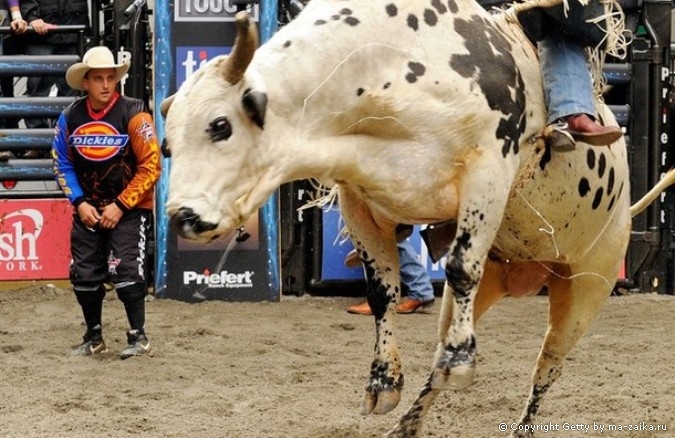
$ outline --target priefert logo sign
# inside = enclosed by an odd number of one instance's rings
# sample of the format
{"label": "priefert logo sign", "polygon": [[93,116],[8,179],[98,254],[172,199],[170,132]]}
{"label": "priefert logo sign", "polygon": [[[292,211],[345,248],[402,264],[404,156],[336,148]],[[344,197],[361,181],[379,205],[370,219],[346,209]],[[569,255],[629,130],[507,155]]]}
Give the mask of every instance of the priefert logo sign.
{"label": "priefert logo sign", "polygon": [[253,288],[252,276],[254,275],[254,271],[246,271],[239,273],[231,273],[227,271],[222,271],[219,273],[211,273],[208,269],[203,273],[199,273],[195,271],[183,271],[183,281],[184,285],[204,285],[210,288]]}
{"label": "priefert logo sign", "polygon": [[[6,271],[35,271],[41,269],[37,252],[37,242],[44,225],[44,218],[41,212],[35,209],[24,209],[12,212],[4,216],[1,221],[3,225],[0,229],[0,269]],[[34,231],[25,231],[30,229]]]}

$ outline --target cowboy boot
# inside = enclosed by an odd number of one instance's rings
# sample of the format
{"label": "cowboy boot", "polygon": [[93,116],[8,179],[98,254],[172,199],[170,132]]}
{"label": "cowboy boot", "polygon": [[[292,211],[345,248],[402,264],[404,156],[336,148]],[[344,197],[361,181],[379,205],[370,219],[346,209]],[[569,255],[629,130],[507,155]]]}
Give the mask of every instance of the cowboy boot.
{"label": "cowboy boot", "polygon": [[544,136],[553,149],[560,152],[574,150],[576,141],[580,141],[593,146],[607,146],[618,140],[623,134],[620,128],[613,126],[604,126],[599,124],[586,114],[574,114],[558,120],[554,123],[546,127],[543,133]]}

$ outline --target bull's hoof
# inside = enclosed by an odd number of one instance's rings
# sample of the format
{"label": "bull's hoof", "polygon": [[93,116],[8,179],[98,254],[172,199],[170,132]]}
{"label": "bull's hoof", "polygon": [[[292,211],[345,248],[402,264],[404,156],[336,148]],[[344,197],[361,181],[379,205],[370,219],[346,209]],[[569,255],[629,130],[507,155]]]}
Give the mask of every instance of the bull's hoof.
{"label": "bull's hoof", "polygon": [[399,424],[399,425],[385,434],[384,437],[387,438],[415,438],[421,436],[421,432],[420,432],[415,428],[410,429],[403,426]]}
{"label": "bull's hoof", "polygon": [[374,392],[366,390],[362,401],[361,412],[362,415],[374,414],[377,415],[385,414],[396,408],[400,401],[401,393],[399,389],[386,389],[378,392]]}
{"label": "bull's hoof", "polygon": [[433,371],[431,381],[431,388],[439,390],[446,390],[450,389],[455,390],[464,389],[468,387],[473,383],[475,376],[475,368],[474,363],[458,365],[451,369],[445,368],[437,368]]}
{"label": "bull's hoof", "polygon": [[449,389],[463,389],[471,385],[475,376],[475,359],[476,353],[475,340],[473,335],[458,345],[447,344],[438,358],[430,380],[431,388],[438,390]]}
{"label": "bull's hoof", "polygon": [[422,407],[415,405],[404,414],[395,427],[384,435],[385,438],[413,438],[422,436],[422,422],[424,414],[427,411]]}
{"label": "bull's hoof", "polygon": [[530,429],[526,430],[522,429],[524,430],[519,429],[512,432],[513,433],[509,436],[512,438],[532,438],[534,437],[534,433]]}

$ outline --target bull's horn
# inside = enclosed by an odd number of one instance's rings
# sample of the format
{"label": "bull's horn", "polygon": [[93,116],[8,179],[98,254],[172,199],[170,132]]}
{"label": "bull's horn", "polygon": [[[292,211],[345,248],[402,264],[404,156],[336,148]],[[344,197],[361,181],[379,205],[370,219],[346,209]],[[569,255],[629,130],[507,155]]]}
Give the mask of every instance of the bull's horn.
{"label": "bull's horn", "polygon": [[175,97],[175,95],[171,95],[161,102],[160,107],[160,112],[162,116],[166,117],[166,116],[171,105]]}
{"label": "bull's horn", "polygon": [[232,51],[226,63],[221,66],[221,70],[224,77],[230,84],[237,84],[242,78],[247,68],[253,57],[255,51],[258,47],[258,32],[257,27],[247,12],[241,11],[236,14],[236,18],[237,34]]}

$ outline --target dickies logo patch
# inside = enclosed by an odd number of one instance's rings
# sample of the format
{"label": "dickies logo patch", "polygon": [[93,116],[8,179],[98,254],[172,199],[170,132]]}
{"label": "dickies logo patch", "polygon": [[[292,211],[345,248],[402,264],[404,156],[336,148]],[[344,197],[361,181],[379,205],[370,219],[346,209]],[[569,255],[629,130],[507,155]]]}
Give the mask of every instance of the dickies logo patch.
{"label": "dickies logo patch", "polygon": [[80,155],[89,160],[94,161],[104,161],[117,155],[120,151],[129,142],[129,136],[125,134],[121,134],[110,124],[100,121],[93,121],[80,126],[75,131],[69,138],[69,142],[77,151]]}

